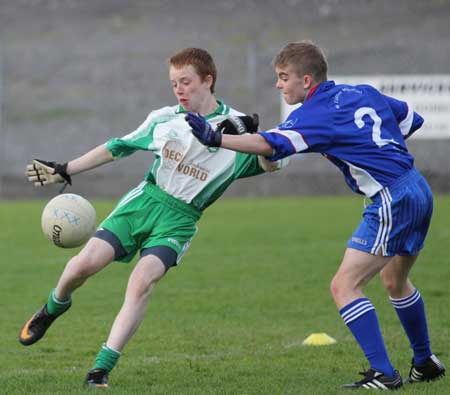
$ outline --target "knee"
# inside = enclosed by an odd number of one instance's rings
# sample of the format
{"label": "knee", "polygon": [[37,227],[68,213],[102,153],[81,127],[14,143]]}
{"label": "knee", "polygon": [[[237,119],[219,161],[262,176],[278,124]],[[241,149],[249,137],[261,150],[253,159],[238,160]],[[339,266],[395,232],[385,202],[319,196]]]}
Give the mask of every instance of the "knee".
{"label": "knee", "polygon": [[394,276],[393,275],[381,272],[380,276],[384,287],[388,292],[390,295],[394,295],[398,293],[402,290],[403,285],[402,281],[401,281]]}
{"label": "knee", "polygon": [[339,301],[343,293],[344,289],[338,275],[335,275],[332,280],[330,284],[330,292],[334,301],[336,302]]}
{"label": "knee", "polygon": [[153,273],[146,278],[140,278],[134,279],[130,282],[128,291],[129,295],[136,299],[147,299],[155,286],[161,277]]}
{"label": "knee", "polygon": [[130,296],[134,299],[135,299],[139,300],[148,298],[152,289],[154,285],[155,284],[150,282],[144,281],[134,282],[133,284],[130,288],[128,294]]}
{"label": "knee", "polygon": [[362,294],[362,286],[358,280],[352,277],[338,272],[331,281],[330,286],[330,291],[334,301],[336,305],[340,308],[344,306]]}
{"label": "knee", "polygon": [[89,277],[95,273],[95,263],[89,256],[85,255],[77,255],[72,258],[67,265],[69,269],[73,276],[79,279],[85,279]]}

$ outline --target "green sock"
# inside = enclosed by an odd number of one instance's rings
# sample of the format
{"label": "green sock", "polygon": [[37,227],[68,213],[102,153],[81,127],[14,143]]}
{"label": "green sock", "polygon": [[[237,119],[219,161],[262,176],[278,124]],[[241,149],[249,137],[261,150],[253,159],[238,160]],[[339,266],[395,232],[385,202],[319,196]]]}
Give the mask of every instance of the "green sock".
{"label": "green sock", "polygon": [[121,353],[110,348],[106,346],[106,343],[104,343],[96,358],[94,368],[104,369],[109,372],[114,368],[117,363]]}
{"label": "green sock", "polygon": [[72,301],[70,297],[66,300],[59,300],[55,297],[54,292],[55,294],[55,289],[52,289],[49,295],[47,303],[47,310],[50,315],[58,316],[65,312],[71,305]]}

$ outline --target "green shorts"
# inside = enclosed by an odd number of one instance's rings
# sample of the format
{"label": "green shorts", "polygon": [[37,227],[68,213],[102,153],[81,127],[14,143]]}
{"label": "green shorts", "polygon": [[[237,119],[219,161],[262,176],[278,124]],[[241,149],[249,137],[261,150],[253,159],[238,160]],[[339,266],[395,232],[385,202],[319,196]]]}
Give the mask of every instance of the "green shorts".
{"label": "green shorts", "polygon": [[192,206],[177,199],[166,193],[156,186],[146,182],[144,182],[129,192],[120,200],[115,208],[107,218],[100,224],[99,229],[105,229],[117,236],[127,254],[127,255],[117,260],[123,262],[130,262],[138,251],[147,248],[158,246],[166,246],[173,249],[177,254],[177,264],[188,249],[192,239],[198,230],[196,224],[202,213]]}

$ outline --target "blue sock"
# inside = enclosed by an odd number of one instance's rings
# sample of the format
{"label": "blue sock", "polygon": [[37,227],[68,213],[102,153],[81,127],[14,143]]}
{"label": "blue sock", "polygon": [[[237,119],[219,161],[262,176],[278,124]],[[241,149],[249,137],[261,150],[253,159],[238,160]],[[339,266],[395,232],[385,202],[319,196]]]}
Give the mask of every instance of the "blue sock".
{"label": "blue sock", "polygon": [[414,362],[419,365],[423,364],[432,354],[430,347],[430,343],[425,312],[424,304],[420,294],[417,289],[409,296],[399,299],[390,298],[391,302],[394,307],[404,329],[409,339],[411,347],[414,353]]}
{"label": "blue sock", "polygon": [[345,323],[349,328],[361,347],[372,368],[384,374],[389,377],[394,377],[395,374],[394,369],[389,359],[381,333],[377,316],[374,307],[367,298],[360,298],[345,306],[339,311]]}

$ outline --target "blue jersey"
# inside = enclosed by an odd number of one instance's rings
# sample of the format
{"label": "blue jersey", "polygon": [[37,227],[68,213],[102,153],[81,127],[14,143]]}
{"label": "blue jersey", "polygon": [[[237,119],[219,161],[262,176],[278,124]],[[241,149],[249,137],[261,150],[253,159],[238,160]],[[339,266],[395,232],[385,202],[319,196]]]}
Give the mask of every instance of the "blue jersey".
{"label": "blue jersey", "polygon": [[270,160],[277,160],[295,153],[306,152],[314,152],[321,153],[341,170],[347,183],[353,191],[363,194],[369,197],[373,196],[383,188],[391,184],[413,167],[414,158],[408,152],[404,139],[422,126],[424,120],[407,103],[384,95],[373,87],[368,85],[335,85],[334,81],[326,81],[311,90],[303,105],[291,113],[285,121],[276,128],[260,133],[274,149],[274,153]]}

